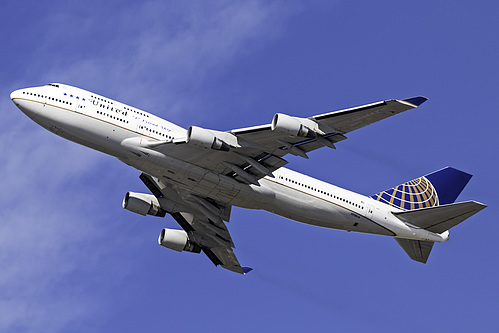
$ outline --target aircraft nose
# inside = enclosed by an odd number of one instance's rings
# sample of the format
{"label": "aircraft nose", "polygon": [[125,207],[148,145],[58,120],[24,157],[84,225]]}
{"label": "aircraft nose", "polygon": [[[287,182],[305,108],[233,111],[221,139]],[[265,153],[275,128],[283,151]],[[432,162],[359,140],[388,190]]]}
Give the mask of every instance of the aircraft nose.
{"label": "aircraft nose", "polygon": [[21,97],[22,93],[22,90],[16,90],[14,91],[10,94],[11,101],[12,100],[16,105],[20,104],[15,100],[17,100]]}

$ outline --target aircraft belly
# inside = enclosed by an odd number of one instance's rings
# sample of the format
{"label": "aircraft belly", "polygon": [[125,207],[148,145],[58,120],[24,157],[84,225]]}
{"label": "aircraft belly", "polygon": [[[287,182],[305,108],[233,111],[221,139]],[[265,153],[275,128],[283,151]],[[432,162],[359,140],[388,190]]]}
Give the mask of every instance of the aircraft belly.
{"label": "aircraft belly", "polygon": [[219,202],[230,204],[233,199],[237,196],[244,185],[229,177],[216,173],[195,165],[163,154],[153,150],[144,148],[136,150],[142,154],[139,158],[136,154],[134,158],[123,159],[122,161],[134,167],[139,170],[181,189],[187,190],[191,193],[199,196],[211,198]]}

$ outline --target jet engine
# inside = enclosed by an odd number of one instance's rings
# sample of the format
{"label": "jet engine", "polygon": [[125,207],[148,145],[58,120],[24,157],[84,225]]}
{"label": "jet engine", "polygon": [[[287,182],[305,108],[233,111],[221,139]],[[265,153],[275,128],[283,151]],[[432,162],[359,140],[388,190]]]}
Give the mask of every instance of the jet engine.
{"label": "jet engine", "polygon": [[185,251],[198,253],[201,251],[200,247],[195,244],[191,242],[187,234],[184,230],[180,230],[164,228],[161,232],[158,239],[158,243],[162,246],[180,252]]}
{"label": "jet engine", "polygon": [[272,121],[271,127],[272,131],[277,131],[291,136],[298,137],[308,137],[313,138],[317,135],[315,132],[306,125],[307,122],[312,122],[311,120],[289,116],[289,115],[277,113],[274,117]]}
{"label": "jet engine", "polygon": [[230,147],[229,145],[219,138],[212,132],[206,129],[195,126],[191,126],[187,132],[187,137],[186,142],[194,145],[201,148],[218,150],[225,151],[229,151]]}
{"label": "jet engine", "polygon": [[158,200],[154,195],[139,193],[131,192],[127,192],[125,196],[122,204],[123,208],[135,213],[145,216],[148,215],[163,217],[165,216],[165,211],[161,207]]}

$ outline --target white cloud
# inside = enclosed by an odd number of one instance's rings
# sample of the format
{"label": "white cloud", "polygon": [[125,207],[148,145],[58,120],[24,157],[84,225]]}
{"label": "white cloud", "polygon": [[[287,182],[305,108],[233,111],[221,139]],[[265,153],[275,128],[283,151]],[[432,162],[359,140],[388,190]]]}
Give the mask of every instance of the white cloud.
{"label": "white cloud", "polygon": [[[206,80],[224,74],[235,61],[260,48],[279,35],[286,20],[297,8],[289,3],[254,1],[233,2],[229,1],[201,2],[187,4],[176,2],[150,1],[136,9],[136,5],[129,5],[134,14],[122,9],[110,16],[100,14],[88,21],[79,17],[78,13],[58,15],[57,25],[74,25],[73,21],[82,22],[76,35],[89,38],[81,43],[67,31],[52,27],[53,34],[46,37],[38,52],[44,54],[50,54],[55,46],[62,40],[80,50],[82,56],[74,55],[70,56],[71,61],[55,53],[54,57],[59,62],[43,75],[50,81],[57,81],[77,85],[106,94],[110,97],[134,103],[141,102],[136,106],[158,113],[159,105],[169,110],[169,116],[177,116],[187,108],[196,109],[196,100],[191,97],[202,93]],[[154,96],[154,98],[144,100],[143,96]]]}
{"label": "white cloud", "polygon": [[[113,219],[119,209],[119,197],[111,210],[106,210],[112,185],[118,178],[110,172],[118,161],[61,139],[32,123],[7,99],[0,103],[7,126],[0,134],[0,155],[4,159],[0,166],[3,177],[0,195],[0,260],[2,267],[0,278],[0,331],[58,331],[75,321],[91,317],[106,307],[105,303],[78,276],[89,277],[91,271],[102,271],[117,280],[130,269],[132,264],[103,262],[103,257],[119,253],[122,240],[104,234],[123,226]],[[141,108],[156,107],[162,103],[178,111],[196,102],[182,94],[187,89],[201,90],[207,77],[223,73],[234,60],[263,45],[277,34],[291,11],[263,1],[220,1],[213,3],[200,2],[193,5],[175,2],[175,7],[170,3],[150,1],[140,6],[135,4],[115,12],[100,12],[97,17],[82,17],[75,12],[55,10],[56,15],[45,20],[45,31],[35,43],[35,51],[27,60],[26,78],[0,89],[5,97],[15,88],[53,81],[75,84],[98,92],[103,91],[118,99],[142,101]],[[106,40],[99,37],[104,16],[108,18],[104,39],[114,34],[116,38]],[[62,41],[71,45],[83,45],[81,55],[67,50]],[[139,248],[146,240],[127,240],[127,249]],[[146,92],[162,96],[154,101],[143,100]],[[85,45],[94,47],[100,43],[103,48],[83,52]],[[61,44],[62,54],[54,54],[54,46]],[[81,30],[75,32],[64,27],[77,27]],[[95,175],[106,178],[98,182]],[[71,41],[70,36],[76,36],[78,41]]]}
{"label": "white cloud", "polygon": [[[0,312],[2,316],[0,323],[0,331],[18,330],[55,331],[74,319],[97,310],[93,304],[95,297],[75,288],[65,288],[59,285],[61,279],[82,269],[77,266],[83,259],[73,260],[80,255],[78,251],[86,250],[88,245],[96,242],[99,232],[95,223],[89,223],[84,206],[89,202],[80,202],[81,196],[75,195],[78,200],[73,200],[72,189],[68,183],[84,178],[101,163],[102,156],[57,137],[31,122],[9,100],[0,103],[0,109],[4,111],[4,120],[6,124],[13,124],[0,133],[0,154],[4,159],[0,166],[2,177],[2,190],[0,194],[0,261],[1,265],[0,284]],[[97,253],[88,251],[85,261],[88,267],[95,267],[96,258],[110,249],[100,248]]]}

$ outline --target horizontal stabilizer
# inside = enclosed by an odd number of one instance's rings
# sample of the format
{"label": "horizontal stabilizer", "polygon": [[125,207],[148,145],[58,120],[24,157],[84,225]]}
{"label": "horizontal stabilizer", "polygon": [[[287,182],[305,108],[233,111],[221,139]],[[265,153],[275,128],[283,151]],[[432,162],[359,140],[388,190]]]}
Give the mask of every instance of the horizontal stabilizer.
{"label": "horizontal stabilizer", "polygon": [[412,259],[419,262],[426,263],[432,249],[434,242],[430,241],[425,241],[415,240],[396,238],[395,239],[398,243],[404,250],[409,256]]}
{"label": "horizontal stabilizer", "polygon": [[419,209],[400,212],[393,212],[394,215],[401,220],[414,226],[422,228],[435,233],[441,233],[452,228],[488,206],[472,201],[464,202],[444,205]]}

